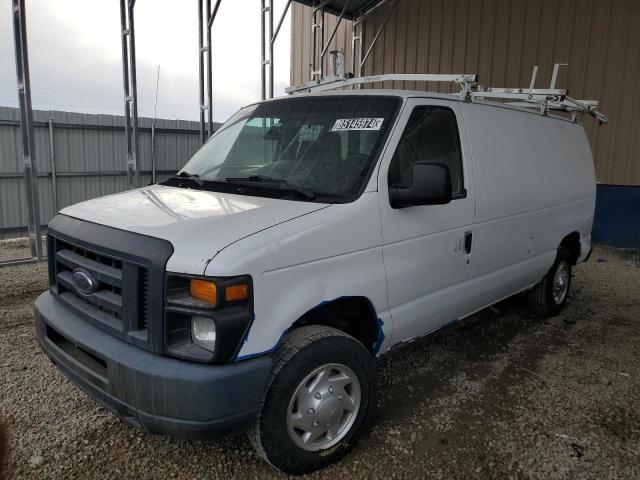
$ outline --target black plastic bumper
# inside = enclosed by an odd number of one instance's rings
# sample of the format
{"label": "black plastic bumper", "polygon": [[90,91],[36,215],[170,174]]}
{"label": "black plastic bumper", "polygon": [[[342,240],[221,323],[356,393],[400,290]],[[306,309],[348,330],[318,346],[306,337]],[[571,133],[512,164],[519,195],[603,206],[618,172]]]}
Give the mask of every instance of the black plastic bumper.
{"label": "black plastic bumper", "polygon": [[90,325],[46,291],[35,301],[35,313],[37,338],[43,349],[62,373],[93,398],[127,422],[149,433],[167,434],[194,439],[209,439],[247,429],[254,418],[260,405],[272,364],[271,357],[265,356],[228,365],[207,365],[188,362],[150,353],[122,341]]}

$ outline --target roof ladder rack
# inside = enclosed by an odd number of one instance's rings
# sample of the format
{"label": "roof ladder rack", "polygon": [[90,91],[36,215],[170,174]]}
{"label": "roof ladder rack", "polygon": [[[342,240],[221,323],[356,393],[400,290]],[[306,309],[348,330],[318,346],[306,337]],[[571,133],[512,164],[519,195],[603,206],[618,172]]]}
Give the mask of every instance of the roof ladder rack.
{"label": "roof ladder rack", "polygon": [[505,104],[525,109],[538,109],[542,115],[546,115],[551,111],[569,113],[573,122],[577,122],[581,114],[589,114],[598,120],[600,124],[608,123],[608,117],[597,110],[598,102],[594,100],[578,100],[570,97],[567,90],[555,88],[558,75],[559,67],[568,65],[563,63],[555,63],[549,88],[535,88],[538,66],[534,66],[529,88],[496,88],[477,85],[477,75],[473,74],[387,74],[362,77],[353,77],[351,73],[346,75],[340,71],[336,74],[307,83],[286,88],[285,91],[290,94],[296,94],[326,91],[335,89],[388,81],[435,82],[457,83],[460,87],[459,95],[461,100],[470,101],[485,99],[506,100]]}
{"label": "roof ladder rack", "polygon": [[577,122],[581,114],[588,114],[597,119],[600,125],[608,122],[608,117],[597,110],[598,100],[579,100],[569,97],[567,90],[555,88],[560,66],[569,66],[565,63],[556,63],[554,66],[549,89],[536,89],[535,84],[539,66],[534,66],[529,88],[524,89],[518,88],[495,88],[478,86],[475,90],[467,93],[467,99],[491,99],[512,100],[506,104],[526,109],[539,109],[542,114],[546,115],[551,111],[570,113],[572,121]]}

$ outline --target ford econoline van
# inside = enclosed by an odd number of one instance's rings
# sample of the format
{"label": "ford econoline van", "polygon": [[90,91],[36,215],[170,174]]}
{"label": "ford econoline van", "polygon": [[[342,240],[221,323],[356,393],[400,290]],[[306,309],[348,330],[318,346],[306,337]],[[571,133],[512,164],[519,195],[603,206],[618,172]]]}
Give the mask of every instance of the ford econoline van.
{"label": "ford econoline van", "polygon": [[40,345],[64,375],[101,404],[143,431],[199,439],[246,431],[260,454],[274,467],[291,474],[308,472],[337,461],[354,445],[374,408],[376,391],[376,357],[522,291],[534,313],[551,316],[563,310],[570,292],[572,268],[589,256],[595,200],[594,165],[584,128],[577,122],[498,103],[466,101],[455,95],[372,89],[301,95],[261,102],[243,108],[218,129],[177,175],[158,184],[91,200],[61,210],[48,228],[49,290],[35,302],[36,330]]}

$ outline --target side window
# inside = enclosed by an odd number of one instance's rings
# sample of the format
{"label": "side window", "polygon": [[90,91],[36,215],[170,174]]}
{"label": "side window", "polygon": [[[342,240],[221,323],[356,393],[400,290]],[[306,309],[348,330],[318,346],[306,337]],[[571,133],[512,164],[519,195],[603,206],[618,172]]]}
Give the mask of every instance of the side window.
{"label": "side window", "polygon": [[413,163],[420,161],[447,165],[451,173],[453,196],[464,193],[461,146],[455,114],[451,109],[445,107],[425,106],[414,108],[401,138],[390,165],[388,178],[390,185],[396,185],[400,187],[409,187],[412,182]]}

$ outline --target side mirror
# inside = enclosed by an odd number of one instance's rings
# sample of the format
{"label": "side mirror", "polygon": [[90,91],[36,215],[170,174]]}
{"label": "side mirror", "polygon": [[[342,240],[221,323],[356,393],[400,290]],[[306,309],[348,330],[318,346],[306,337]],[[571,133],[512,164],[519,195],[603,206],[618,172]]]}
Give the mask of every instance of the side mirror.
{"label": "side mirror", "polygon": [[403,208],[420,205],[437,205],[446,204],[450,202],[452,198],[452,184],[450,171],[447,165],[423,162],[416,162],[413,167],[413,178],[412,185],[406,188],[390,185],[389,190],[390,206],[395,209]]}

